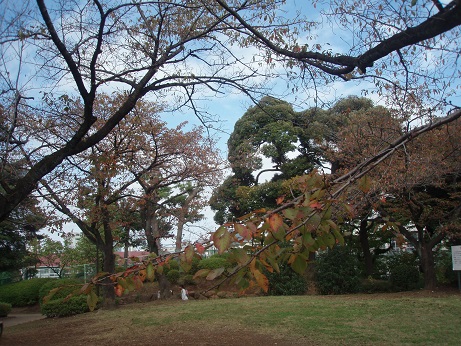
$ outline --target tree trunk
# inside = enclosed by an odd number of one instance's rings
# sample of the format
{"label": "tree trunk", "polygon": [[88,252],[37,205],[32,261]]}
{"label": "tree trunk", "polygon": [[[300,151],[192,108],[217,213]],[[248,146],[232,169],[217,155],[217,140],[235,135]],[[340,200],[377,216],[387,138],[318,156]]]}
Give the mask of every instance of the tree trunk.
{"label": "tree trunk", "polygon": [[[107,273],[115,273],[115,256],[113,250],[113,236],[109,221],[110,217],[108,212],[106,208],[102,208],[103,222],[104,237],[103,250],[104,257],[103,264],[103,271]],[[115,307],[115,295],[114,284],[108,277],[103,281],[104,305],[107,308],[111,308]]]}
{"label": "tree trunk", "polygon": [[[109,273],[115,273],[115,256],[113,252],[113,248],[112,244],[104,244],[104,252],[103,271]],[[103,291],[104,297],[104,307],[111,308],[115,307],[115,292],[113,282],[108,278],[106,278],[103,283],[104,287]]]}
{"label": "tree trunk", "polygon": [[429,244],[426,243],[422,245],[421,252],[421,263],[424,274],[424,288],[428,290],[433,290],[437,287],[437,282],[435,266],[434,258],[432,248]]}

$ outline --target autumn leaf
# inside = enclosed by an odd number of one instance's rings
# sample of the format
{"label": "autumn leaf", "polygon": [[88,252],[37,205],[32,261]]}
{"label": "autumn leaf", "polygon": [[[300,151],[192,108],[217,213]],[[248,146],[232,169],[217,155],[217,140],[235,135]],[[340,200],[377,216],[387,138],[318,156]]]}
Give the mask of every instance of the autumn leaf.
{"label": "autumn leaf", "polygon": [[220,268],[214,269],[210,271],[206,278],[206,280],[210,280],[209,281],[213,280],[218,277],[224,272],[225,268],[221,267],[223,268]]}
{"label": "autumn leaf", "polygon": [[205,277],[210,273],[211,269],[202,269],[198,270],[195,274],[193,278],[195,279],[199,278],[203,278]]}
{"label": "autumn leaf", "polygon": [[195,253],[193,247],[189,245],[184,250],[185,258],[187,263],[191,263],[193,259]]}
{"label": "autumn leaf", "polygon": [[283,241],[285,236],[285,230],[284,226],[283,219],[279,214],[274,213],[267,218],[267,221],[272,231],[274,238],[280,241]]}
{"label": "autumn leaf", "polygon": [[138,276],[139,274],[139,277],[143,283],[146,279],[146,273],[147,273],[146,269],[142,269],[141,271],[140,269]]}
{"label": "autumn leaf", "polygon": [[124,289],[120,284],[117,284],[114,289],[115,289],[115,294],[119,297],[121,297],[123,295]]}
{"label": "autumn leaf", "polygon": [[234,228],[237,232],[244,240],[248,240],[251,239],[251,234],[248,228],[241,224],[235,223],[234,226]]}
{"label": "autumn leaf", "polygon": [[370,177],[366,175],[365,174],[358,182],[358,187],[362,192],[367,193],[370,191],[372,182]]}
{"label": "autumn leaf", "polygon": [[257,283],[264,291],[265,292],[267,293],[269,288],[269,281],[267,277],[258,270],[256,269],[252,271],[253,276],[254,276]]}
{"label": "autumn leaf", "polygon": [[87,296],[87,303],[90,311],[94,311],[94,310],[96,306],[98,301],[98,297],[94,291],[93,289]]}
{"label": "autumn leaf", "polygon": [[316,200],[309,202],[309,207],[315,210],[321,210],[323,209],[323,205],[317,201]]}
{"label": "autumn leaf", "polygon": [[205,251],[205,247],[200,243],[196,243],[195,246],[196,249],[199,254],[203,254]]}

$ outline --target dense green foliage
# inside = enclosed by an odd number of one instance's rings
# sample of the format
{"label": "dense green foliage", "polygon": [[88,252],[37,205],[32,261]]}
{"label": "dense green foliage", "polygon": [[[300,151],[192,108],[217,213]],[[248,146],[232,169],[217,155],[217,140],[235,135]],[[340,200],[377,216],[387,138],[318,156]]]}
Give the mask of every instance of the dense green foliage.
{"label": "dense green foliage", "polygon": [[179,278],[178,283],[178,284],[183,285],[196,285],[196,281],[194,279],[193,275],[189,274],[187,275],[185,275]]}
{"label": "dense green foliage", "polygon": [[21,281],[19,282],[0,286],[0,301],[7,302],[11,304],[15,307],[19,307],[33,305],[37,304],[39,301],[39,292],[41,287],[48,282],[56,279],[40,278],[33,278],[33,279]]}
{"label": "dense green foliage", "polygon": [[178,281],[181,275],[179,271],[180,270],[174,269],[170,269],[166,275],[169,282],[173,284],[179,283],[178,282]]}
{"label": "dense green foliage", "polygon": [[[232,221],[234,217],[239,217],[259,208],[271,208],[276,206],[276,198],[291,191],[284,191],[282,181],[310,172],[315,168],[320,166],[322,161],[319,140],[323,137],[322,132],[325,127],[318,122],[325,120],[319,115],[324,112],[318,108],[302,112],[295,112],[288,102],[271,97],[263,97],[257,105],[249,108],[241,118],[236,122],[233,132],[228,141],[228,159],[231,165],[232,173],[213,193],[210,204],[215,213],[215,221],[220,224]],[[273,175],[270,181],[265,182],[260,175],[264,172],[269,172]],[[271,168],[263,167],[263,158],[271,161]]]}
{"label": "dense green foliage", "polygon": [[214,255],[210,257],[202,260],[201,260],[197,267],[200,269],[209,269],[211,270],[224,267],[228,267],[231,265],[227,260],[225,257],[218,255]]}
{"label": "dense green foliage", "polygon": [[8,303],[0,302],[0,317],[5,317],[11,312],[12,306],[12,305]]}
{"label": "dense green foliage", "polygon": [[439,284],[450,285],[457,285],[457,276],[453,270],[452,259],[452,255],[451,251],[443,249],[436,252],[435,256],[436,266],[436,271],[437,281]]}
{"label": "dense green foliage", "polygon": [[307,283],[304,277],[293,271],[290,266],[282,265],[280,269],[280,273],[275,272],[271,273],[267,273],[267,277],[269,281],[269,289],[268,293],[271,295],[300,295],[305,293],[307,289]]}
{"label": "dense green foliage", "polygon": [[344,246],[336,246],[331,249],[319,255],[315,266],[317,287],[320,294],[338,294],[355,293],[360,291],[361,287],[360,273],[359,264],[356,256],[352,253],[348,247]]}
{"label": "dense green foliage", "polygon": [[84,313],[89,311],[86,295],[81,295],[77,296],[74,296],[64,302],[63,298],[51,300],[45,304],[42,304],[41,309],[42,314],[48,317],[64,317]]}
{"label": "dense green foliage", "polygon": [[405,291],[414,289],[418,287],[419,282],[420,278],[420,274],[418,269],[411,265],[406,264],[402,264],[393,268],[390,274],[390,280],[392,284],[394,289],[398,291]]}

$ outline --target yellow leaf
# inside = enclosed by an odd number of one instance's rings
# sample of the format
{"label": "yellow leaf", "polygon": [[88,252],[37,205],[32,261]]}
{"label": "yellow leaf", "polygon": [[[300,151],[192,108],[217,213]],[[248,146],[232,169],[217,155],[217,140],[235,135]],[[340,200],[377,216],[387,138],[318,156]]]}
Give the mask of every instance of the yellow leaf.
{"label": "yellow leaf", "polygon": [[87,303],[90,311],[93,311],[95,308],[97,304],[98,300],[98,298],[93,289],[87,296]]}

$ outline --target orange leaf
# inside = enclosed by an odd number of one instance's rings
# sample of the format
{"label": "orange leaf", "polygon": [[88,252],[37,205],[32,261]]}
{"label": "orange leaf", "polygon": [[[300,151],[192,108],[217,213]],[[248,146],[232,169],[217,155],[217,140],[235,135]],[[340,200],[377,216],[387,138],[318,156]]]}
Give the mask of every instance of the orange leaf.
{"label": "orange leaf", "polygon": [[258,270],[254,269],[253,274],[255,278],[258,285],[267,293],[269,288],[269,281],[267,277]]}
{"label": "orange leaf", "polygon": [[285,199],[285,196],[281,196],[276,199],[276,204],[279,205],[283,203]]}
{"label": "orange leaf", "polygon": [[205,247],[200,243],[196,243],[195,246],[196,249],[199,254],[203,254],[205,251]]}

